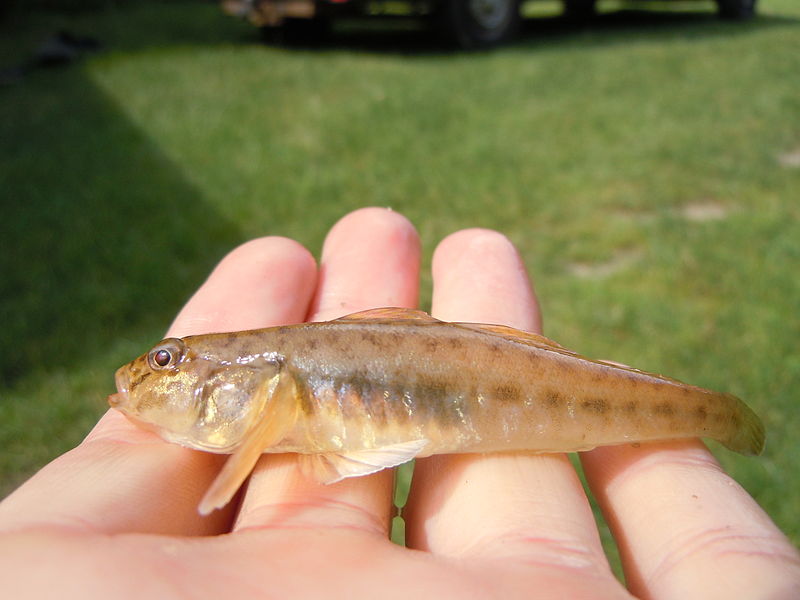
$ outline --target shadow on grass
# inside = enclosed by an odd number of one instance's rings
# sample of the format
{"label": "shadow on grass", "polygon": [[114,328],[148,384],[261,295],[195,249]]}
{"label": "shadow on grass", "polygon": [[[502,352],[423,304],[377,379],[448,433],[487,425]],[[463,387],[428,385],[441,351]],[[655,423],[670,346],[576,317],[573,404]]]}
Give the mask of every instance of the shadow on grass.
{"label": "shadow on grass", "polygon": [[0,182],[2,201],[0,272],[0,346],[4,349],[0,363],[2,383],[9,386],[26,371],[64,366],[100,355],[117,339],[136,336],[143,328],[161,330],[218,258],[239,239],[239,232],[204,202],[202,196],[159,149],[119,111],[115,104],[87,79],[80,68],[35,73],[19,85],[0,90]]}

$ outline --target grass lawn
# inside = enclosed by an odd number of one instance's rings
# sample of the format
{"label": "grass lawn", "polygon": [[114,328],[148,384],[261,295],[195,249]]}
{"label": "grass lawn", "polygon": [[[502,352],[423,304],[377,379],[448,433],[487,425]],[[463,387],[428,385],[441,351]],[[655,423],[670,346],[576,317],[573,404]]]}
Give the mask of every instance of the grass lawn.
{"label": "grass lawn", "polygon": [[[800,208],[800,5],[793,0],[761,0],[761,16],[752,23],[719,23],[709,5],[647,12],[610,6],[592,25],[571,25],[546,16],[528,22],[520,42],[486,54],[450,52],[415,30],[341,32],[320,48],[265,47],[250,26],[222,15],[213,4],[184,2],[111,4],[101,12],[7,14],[0,24],[0,67],[22,61],[42,39],[60,27],[100,38],[105,50],[73,66],[36,70],[0,91],[0,240],[0,348],[0,493],[6,493],[45,462],[77,443],[101,414],[115,368],[158,340],[175,312],[220,257],[236,243],[268,233],[293,236],[318,253],[324,233],[343,213],[363,205],[388,205],[412,218],[422,234],[427,266],[435,242],[460,227],[479,226],[500,229],[520,246],[542,300],[547,335],[587,355],[613,359],[741,396],[764,418],[768,431],[767,450],[759,460],[717,452],[724,465],[759,501],[796,544],[800,544],[800,411],[796,408],[800,382]],[[430,281],[426,274],[422,307],[427,307]]]}

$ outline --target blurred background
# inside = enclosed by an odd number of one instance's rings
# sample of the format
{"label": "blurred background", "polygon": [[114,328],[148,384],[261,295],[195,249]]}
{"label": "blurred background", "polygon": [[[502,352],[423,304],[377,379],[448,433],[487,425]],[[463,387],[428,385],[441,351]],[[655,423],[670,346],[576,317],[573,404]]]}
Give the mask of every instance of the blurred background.
{"label": "blurred background", "polygon": [[417,21],[335,22],[325,36],[297,41],[271,35],[267,44],[252,23],[225,15],[214,2],[30,0],[6,3],[0,11],[0,348],[0,494],[6,494],[46,462],[79,442],[103,411],[115,368],[159,340],[177,310],[227,250],[252,237],[275,233],[296,238],[318,255],[324,234],[346,212],[365,205],[389,206],[412,219],[425,245],[422,308],[429,308],[431,253],[437,241],[459,228],[477,226],[499,229],[519,245],[542,301],[546,334],[585,355],[612,359],[741,396],[763,417],[769,433],[764,457],[747,459],[712,446],[722,462],[798,545],[800,541],[800,472],[798,392],[800,385],[800,279],[800,5],[794,0],[760,0],[756,19],[720,21],[713,2],[599,2],[595,19],[563,18],[558,2],[526,2],[517,38],[490,50],[462,51]]}

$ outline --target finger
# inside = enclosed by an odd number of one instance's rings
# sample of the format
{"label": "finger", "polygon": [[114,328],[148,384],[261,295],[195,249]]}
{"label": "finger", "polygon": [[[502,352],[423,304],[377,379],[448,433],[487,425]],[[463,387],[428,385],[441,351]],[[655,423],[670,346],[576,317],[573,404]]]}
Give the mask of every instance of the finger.
{"label": "finger", "polygon": [[[390,306],[413,307],[418,299],[419,241],[413,226],[399,214],[384,209],[368,208],[349,214],[333,227],[324,244],[320,272],[320,282],[309,318],[314,321],[331,319],[353,312],[373,307]],[[356,528],[383,536],[387,535],[391,505],[392,472],[386,470],[370,476],[347,479],[333,485],[323,486],[308,480],[297,470],[295,456],[267,456],[261,459],[250,481],[235,529],[276,526]]]}
{"label": "finger", "polygon": [[[590,508],[577,475],[564,455],[532,455],[520,453],[509,455],[483,455],[439,456],[417,461],[407,515],[407,539],[410,545],[439,554],[461,556],[498,556],[522,559],[536,563],[574,566],[609,574]],[[541,327],[538,306],[520,258],[511,243],[500,234],[481,230],[467,230],[455,234],[444,240],[435,253],[433,264],[434,288],[433,313],[443,320],[473,321],[506,324],[522,329],[537,330]]]}
{"label": "finger", "polygon": [[631,591],[642,598],[676,599],[779,598],[800,598],[800,556],[752,498],[722,470],[707,448],[699,440],[667,443],[599,448],[581,455],[588,482],[604,513],[619,547],[627,582]]}
{"label": "finger", "polygon": [[304,247],[293,240],[281,237],[267,237],[249,241],[232,251],[216,268],[207,281],[180,312],[170,327],[167,335],[178,337],[214,332],[237,331],[302,322],[316,287],[317,276],[315,259]]}
{"label": "finger", "polygon": [[[81,445],[48,465],[0,505],[0,528],[21,528],[44,525],[84,528],[111,533],[128,531],[193,534],[214,533],[227,528],[231,513],[220,513],[202,520],[197,513],[197,504],[219,468],[221,457],[165,443],[156,436],[134,426],[115,411],[109,411]],[[280,238],[264,238],[247,243],[230,253],[218,266],[180,314],[170,330],[170,335],[257,327],[302,320],[312,296],[317,269],[310,254],[295,242]]]}

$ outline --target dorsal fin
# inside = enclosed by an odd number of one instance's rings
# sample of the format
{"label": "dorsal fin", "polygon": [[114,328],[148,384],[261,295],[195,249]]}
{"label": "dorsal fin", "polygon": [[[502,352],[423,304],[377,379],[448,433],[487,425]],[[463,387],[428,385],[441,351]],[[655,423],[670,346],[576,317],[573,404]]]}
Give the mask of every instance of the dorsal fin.
{"label": "dorsal fin", "polygon": [[423,322],[437,322],[439,321],[423,311],[414,309],[393,307],[384,307],[361,311],[347,315],[333,321],[334,322],[384,321],[389,320],[393,321],[400,320],[406,321],[411,320]]}
{"label": "dorsal fin", "polygon": [[507,339],[535,347],[552,349],[563,353],[574,354],[573,352],[565,348],[556,342],[542,335],[525,331],[502,325],[474,323],[453,323],[453,325],[482,332],[500,336]]}

